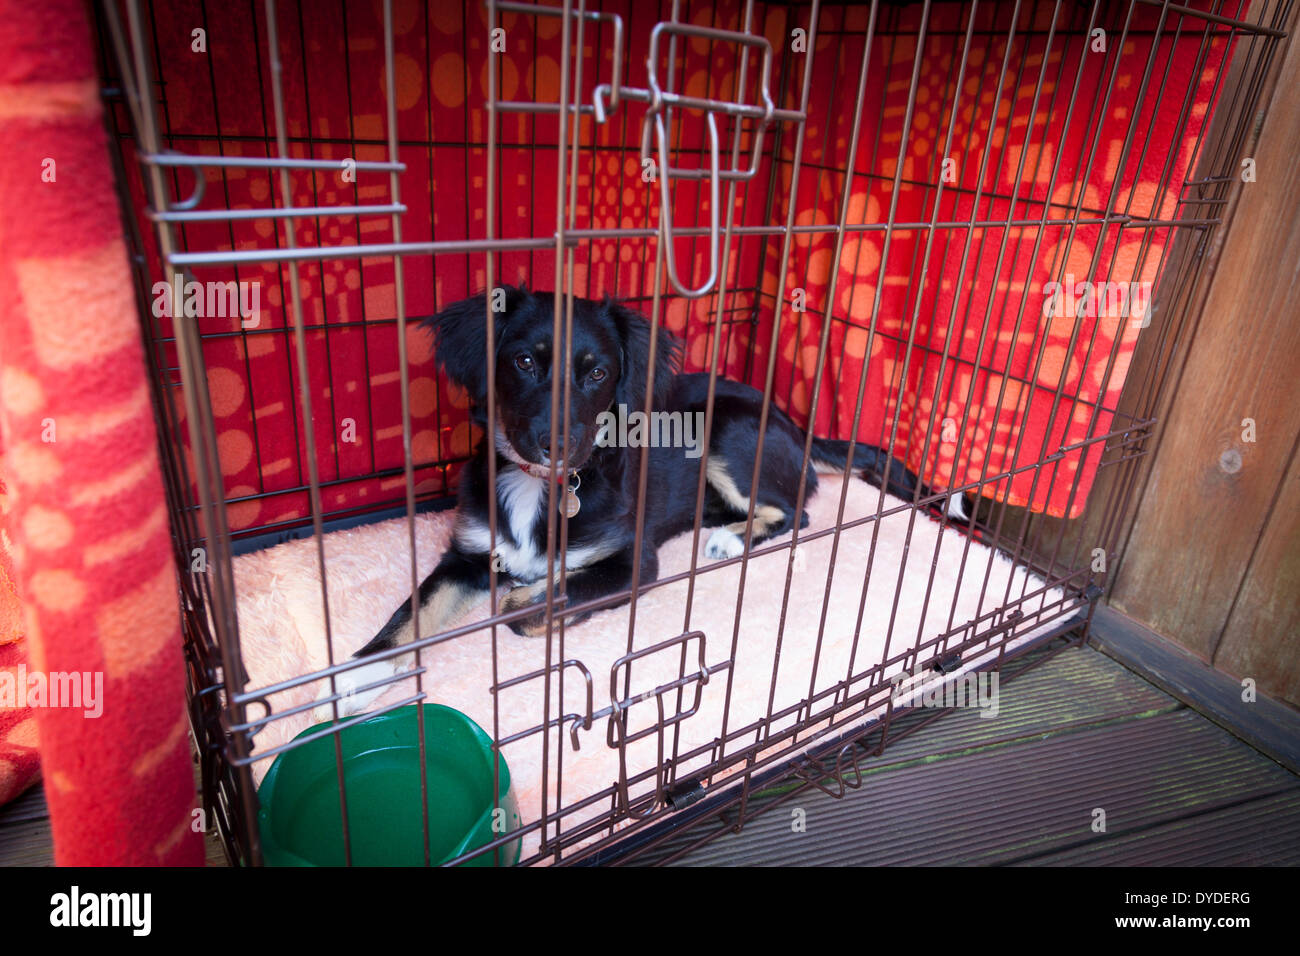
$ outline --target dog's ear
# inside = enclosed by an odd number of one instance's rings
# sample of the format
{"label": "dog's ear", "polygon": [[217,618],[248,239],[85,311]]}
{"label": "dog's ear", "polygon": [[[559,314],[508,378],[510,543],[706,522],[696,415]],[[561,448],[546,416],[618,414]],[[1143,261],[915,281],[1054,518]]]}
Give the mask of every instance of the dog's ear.
{"label": "dog's ear", "polygon": [[526,291],[507,286],[492,294],[485,293],[454,303],[436,315],[423,320],[420,324],[434,335],[436,363],[446,377],[466,389],[474,410],[481,413],[487,397],[487,309],[493,307],[494,333],[498,349],[521,302],[530,294]]}
{"label": "dog's ear", "polygon": [[[617,401],[632,409],[643,409],[650,364],[651,323],[642,315],[607,298],[604,307],[612,318],[621,338],[622,350],[622,370],[617,390]],[[681,344],[677,337],[661,325],[656,332],[656,350],[654,366],[654,405],[659,408],[666,402],[681,361]]]}

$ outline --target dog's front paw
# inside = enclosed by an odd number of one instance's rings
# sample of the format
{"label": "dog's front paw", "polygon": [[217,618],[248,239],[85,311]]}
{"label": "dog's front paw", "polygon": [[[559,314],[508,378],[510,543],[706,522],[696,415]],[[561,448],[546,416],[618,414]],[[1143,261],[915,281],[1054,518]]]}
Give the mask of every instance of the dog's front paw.
{"label": "dog's front paw", "polygon": [[[536,609],[534,613],[511,621],[508,626],[518,635],[532,637],[539,637],[546,635],[546,588],[545,581],[513,588],[501,599],[499,612],[503,614],[531,607]],[[567,602],[557,595],[554,605],[553,620],[558,627],[560,612]],[[575,625],[585,620],[592,612],[585,612],[566,619],[569,625]]]}
{"label": "dog's front paw", "polygon": [[721,560],[739,557],[744,551],[744,543],[740,536],[724,527],[714,531],[706,544],[704,551],[706,557],[713,560]]}
{"label": "dog's front paw", "polygon": [[500,604],[500,613],[505,614],[531,607],[538,608],[535,613],[510,621],[508,626],[518,635],[532,637],[543,636],[546,630],[545,619],[545,587],[535,584],[515,587],[502,598]]}
{"label": "dog's front paw", "polygon": [[[409,669],[409,664],[399,664],[394,660],[385,660],[362,666],[336,674],[334,681],[335,692],[341,696],[337,703],[339,720],[362,713],[391,685],[383,684],[377,687],[365,688],[365,685],[384,680]],[[334,705],[326,700],[312,711],[316,722],[326,722],[334,719]],[[329,685],[327,681],[322,696],[329,696]]]}

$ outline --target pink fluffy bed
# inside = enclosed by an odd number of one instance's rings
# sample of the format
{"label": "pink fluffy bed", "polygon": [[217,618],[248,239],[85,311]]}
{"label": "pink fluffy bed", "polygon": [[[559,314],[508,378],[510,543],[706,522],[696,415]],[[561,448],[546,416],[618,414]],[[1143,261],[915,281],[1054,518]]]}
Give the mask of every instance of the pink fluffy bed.
{"label": "pink fluffy bed", "polygon": [[[857,675],[882,659],[896,588],[899,592],[890,656],[992,610],[1006,599],[1041,590],[1044,583],[996,551],[949,528],[918,514],[906,543],[910,515],[906,511],[842,532],[814,686],[817,692],[846,678],[873,527],[880,528],[853,670]],[[775,677],[775,711],[807,698],[832,543],[829,535],[799,545],[778,668],[773,667],[788,549],[750,560],[736,653],[732,668],[731,731],[765,716]],[[310,537],[235,558],[241,648],[252,689],[327,667],[316,542]],[[410,591],[409,545],[405,517],[324,536],[334,658],[340,662],[368,641]],[[427,699],[456,708],[493,733],[492,659],[490,629],[482,628],[422,651]],[[571,804],[620,780],[619,752],[606,745],[606,721],[597,721],[589,731],[578,730],[580,750],[571,749],[567,724],[550,732],[547,817],[556,810],[556,761],[563,746],[563,804]],[[610,666],[627,652],[629,608],[624,606],[565,629],[563,658],[580,660],[592,674],[597,711],[609,704]],[[705,661],[712,666],[730,656],[740,563],[697,575],[690,628],[706,634]],[[648,591],[637,603],[634,651],[683,633],[686,580]],[[541,819],[543,738],[538,732],[502,748],[525,823]],[[681,753],[721,735],[728,672],[723,670],[705,684],[698,713],[679,723]],[[541,725],[543,683],[539,678],[499,692],[500,737]],[[545,667],[545,639],[523,638],[498,627],[500,682]],[[448,541],[454,513],[419,514],[416,520],[420,577],[432,570]],[[671,647],[634,662],[631,692],[638,695],[679,677],[680,647]],[[316,721],[310,709],[269,724],[255,739],[255,754],[284,743]],[[840,476],[824,476],[819,494],[809,502],[810,532],[835,525]],[[586,711],[585,684],[569,669],[562,702],[552,680],[551,717]],[[846,501],[845,521],[877,513],[879,490],[853,478]],[[691,534],[672,539],[660,551],[661,577],[689,570]],[[655,733],[627,747],[627,776],[655,766],[659,755]],[[325,694],[327,683],[317,680],[270,698],[276,714]],[[391,686],[371,707],[376,709],[415,693],[413,678]],[[653,724],[657,711],[654,697],[631,708],[632,728]],[[1062,593],[1049,589],[1023,606],[1031,621],[1036,608],[1060,604]],[[581,818],[608,812],[607,798],[565,820],[566,833]],[[467,613],[457,625],[487,617],[486,603]],[[254,763],[254,778],[260,783],[272,761]],[[964,668],[976,667],[987,655],[965,654]],[[1051,623],[1024,632],[1014,643],[1029,641]],[[524,843],[525,856],[539,844],[536,829]],[[686,665],[688,674],[698,666],[694,641]],[[886,496],[883,511],[903,504]],[[960,591],[954,587],[964,557]],[[687,707],[695,689],[686,688]]]}

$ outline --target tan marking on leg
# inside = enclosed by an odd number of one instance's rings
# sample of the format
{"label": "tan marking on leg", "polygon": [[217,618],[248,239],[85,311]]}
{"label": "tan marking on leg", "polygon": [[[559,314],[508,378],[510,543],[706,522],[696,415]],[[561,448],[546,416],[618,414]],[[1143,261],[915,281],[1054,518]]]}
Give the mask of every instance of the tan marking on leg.
{"label": "tan marking on leg", "polygon": [[[428,637],[442,631],[453,621],[485,596],[486,592],[453,582],[447,582],[437,588],[429,601],[423,604],[419,611],[420,638]],[[404,641],[399,636],[399,643],[409,643],[415,639],[413,627],[403,630]]]}
{"label": "tan marking on leg", "polygon": [[545,581],[525,585],[517,586],[506,593],[500,600],[500,613],[506,613],[516,611],[534,603],[544,598],[546,591]]}
{"label": "tan marking on leg", "polygon": [[[753,528],[753,538],[759,538],[784,521],[785,516],[781,509],[771,506],[760,506],[755,509]],[[746,525],[746,521],[738,521],[724,526],[730,531],[743,538]]]}
{"label": "tan marking on leg", "polygon": [[749,497],[742,494],[729,473],[724,462],[715,458],[709,458],[706,469],[706,480],[710,486],[721,495],[728,505],[742,512],[747,512],[749,507]]}
{"label": "tan marking on leg", "polygon": [[[706,480],[723,498],[729,506],[739,511],[747,513],[750,505],[750,499],[739,490],[727,469],[725,464],[717,459],[709,459],[706,470]],[[785,518],[784,512],[775,506],[765,505],[758,505],[754,512],[753,534],[755,538],[760,537],[774,527],[782,523]],[[727,529],[743,539],[746,523],[742,521],[726,525]]]}
{"label": "tan marking on leg", "polygon": [[[500,600],[500,613],[505,614],[532,606],[541,609],[544,613],[544,600],[546,592],[545,580],[531,584],[515,587]],[[525,619],[514,622],[527,636],[542,636],[546,633],[544,615],[540,624]]]}
{"label": "tan marking on leg", "polygon": [[[500,601],[500,613],[504,614],[534,605],[541,619],[535,623],[530,623],[525,619],[516,622],[527,636],[544,636],[546,632],[544,614],[545,608],[546,582],[544,579],[533,583],[516,587],[510,590]],[[557,567],[555,577],[557,592],[559,586],[559,571]],[[559,613],[559,602],[557,593],[557,604],[556,617]],[[570,572],[567,577],[571,580],[576,572]]]}

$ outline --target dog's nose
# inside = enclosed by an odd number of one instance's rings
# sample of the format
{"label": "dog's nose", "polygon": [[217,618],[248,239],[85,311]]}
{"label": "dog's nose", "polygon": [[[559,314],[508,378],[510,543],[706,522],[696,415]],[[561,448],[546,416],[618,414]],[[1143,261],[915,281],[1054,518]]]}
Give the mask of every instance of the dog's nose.
{"label": "dog's nose", "polygon": [[[551,431],[549,425],[540,426],[535,429],[534,437],[538,448],[544,455],[548,455],[551,447]],[[562,430],[558,430],[555,438],[557,458],[562,459],[564,454],[564,436]]]}
{"label": "dog's nose", "polygon": [[[538,448],[545,454],[549,454],[551,435],[549,426],[539,427],[535,432],[535,438]],[[584,433],[583,425],[572,424],[569,430],[569,443],[567,447],[578,448],[581,444]],[[557,457],[561,460],[565,458],[565,444],[563,430],[559,429],[556,434],[556,441]]]}

